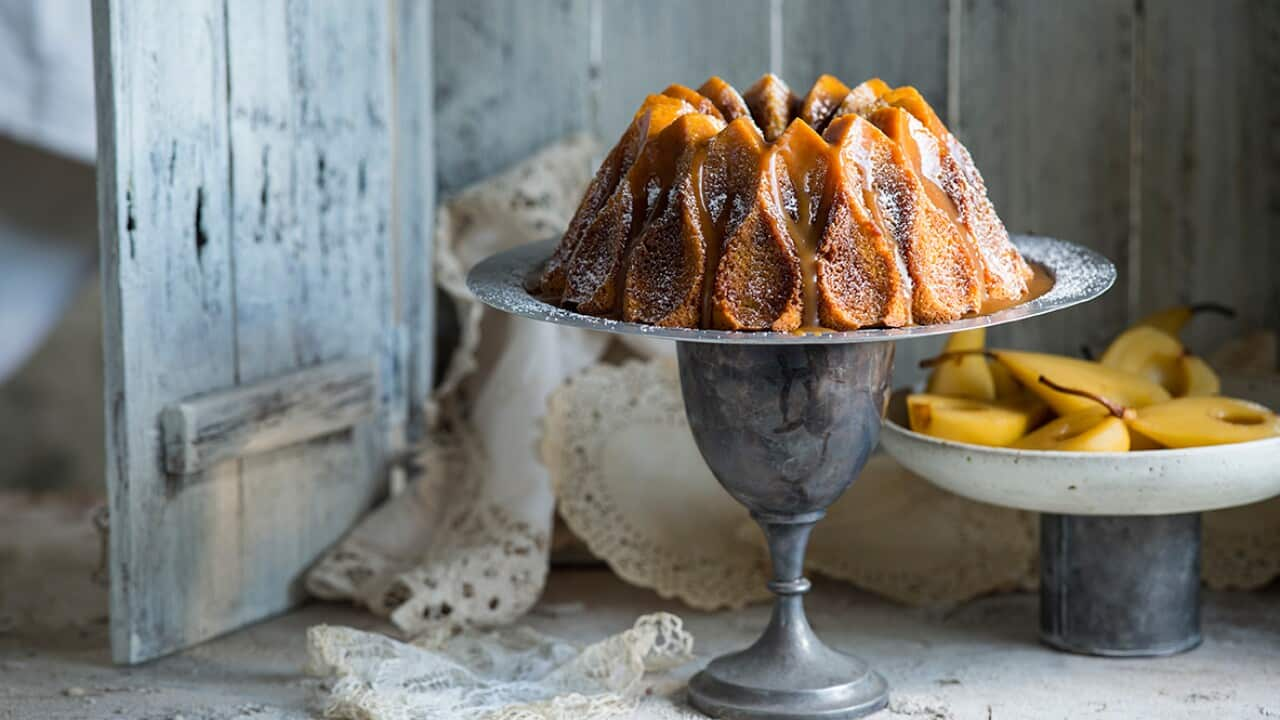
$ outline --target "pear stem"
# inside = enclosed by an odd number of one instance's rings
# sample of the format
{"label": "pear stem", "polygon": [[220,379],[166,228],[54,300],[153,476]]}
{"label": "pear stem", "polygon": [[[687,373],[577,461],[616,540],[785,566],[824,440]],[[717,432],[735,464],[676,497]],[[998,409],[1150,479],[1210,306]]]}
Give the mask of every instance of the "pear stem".
{"label": "pear stem", "polygon": [[1058,392],[1085,398],[1097,402],[1107,409],[1110,414],[1117,418],[1126,419],[1130,414],[1129,409],[1112,402],[1101,396],[1084,390],[1062,386],[1048,379],[1045,375],[1040,375],[1037,381]]}
{"label": "pear stem", "polygon": [[1210,313],[1232,318],[1237,314],[1235,309],[1219,303],[1208,302],[1189,305],[1189,309],[1192,314]]}
{"label": "pear stem", "polygon": [[974,355],[981,355],[993,360],[998,360],[997,356],[993,353],[983,350],[963,350],[961,351],[955,351],[945,352],[935,357],[923,359],[919,363],[919,368],[932,368],[951,360],[955,360]]}

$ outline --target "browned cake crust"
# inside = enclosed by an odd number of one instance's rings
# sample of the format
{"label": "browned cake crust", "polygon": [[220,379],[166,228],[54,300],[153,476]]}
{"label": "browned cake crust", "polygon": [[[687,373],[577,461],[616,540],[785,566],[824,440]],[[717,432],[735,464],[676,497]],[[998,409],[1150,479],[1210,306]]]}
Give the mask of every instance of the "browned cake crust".
{"label": "browned cake crust", "polygon": [[801,99],[775,76],[767,75],[742,94],[715,76],[696,91],[677,84],[647,99],[600,168],[542,276],[542,293],[579,312],[662,326],[787,331],[815,328],[845,329],[947,322],[979,311],[987,300],[1012,301],[1025,296],[1031,271],[1010,242],[970,156],[912,87],[893,90],[876,78],[851,89],[833,76],[823,75]]}

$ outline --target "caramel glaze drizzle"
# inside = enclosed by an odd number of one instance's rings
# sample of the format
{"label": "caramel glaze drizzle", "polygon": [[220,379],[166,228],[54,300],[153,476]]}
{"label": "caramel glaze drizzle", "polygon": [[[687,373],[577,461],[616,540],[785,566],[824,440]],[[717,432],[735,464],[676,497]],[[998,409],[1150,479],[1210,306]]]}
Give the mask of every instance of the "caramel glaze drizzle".
{"label": "caramel glaze drizzle", "polygon": [[773,163],[772,171],[777,173],[779,164],[787,175],[772,183],[777,204],[782,211],[800,266],[802,293],[802,310],[801,329],[820,327],[818,289],[818,257],[830,205],[830,185],[827,175],[830,167],[832,148],[799,119],[779,139],[766,161]]}
{"label": "caramel glaze drizzle", "polygon": [[[818,259],[832,193],[827,174],[833,165],[832,156],[836,150],[801,121],[793,121],[793,129],[769,145],[759,160],[768,177],[774,200],[780,210],[800,268],[802,311],[801,330],[826,331],[820,326],[818,288]],[[701,289],[701,327],[714,327],[715,279],[723,248],[724,238],[735,197],[728,197],[718,217],[713,218],[706,201],[703,173],[708,151],[705,144],[695,151],[691,171],[695,193],[695,213],[704,248]]]}

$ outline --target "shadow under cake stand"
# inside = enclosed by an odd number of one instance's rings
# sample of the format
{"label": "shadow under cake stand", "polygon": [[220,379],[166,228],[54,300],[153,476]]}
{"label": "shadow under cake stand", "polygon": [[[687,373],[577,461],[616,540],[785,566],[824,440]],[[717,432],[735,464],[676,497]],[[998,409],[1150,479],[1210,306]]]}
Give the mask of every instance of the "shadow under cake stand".
{"label": "shadow under cake stand", "polygon": [[700,453],[723,488],[749,510],[765,534],[774,570],[768,587],[776,597],[771,619],[761,638],[746,649],[716,658],[689,681],[690,702],[712,716],[739,718],[855,718],[883,709],[888,701],[887,683],[862,660],[824,645],[806,620],[802,599],[811,586],[802,571],[808,535],[830,504],[848,488],[877,444],[889,391],[894,341],[1018,321],[1088,301],[1104,293],[1115,280],[1115,269],[1105,258],[1085,248],[1051,238],[1017,235],[1013,241],[1026,259],[1044,271],[1053,284],[1045,294],[1011,308],[946,324],[799,335],[784,333],[661,328],[584,315],[543,302],[528,291],[555,246],[555,240],[529,244],[494,255],[475,266],[466,279],[469,288],[481,302],[506,313],[563,326],[676,341],[681,386],[687,417]]}
{"label": "shadow under cake stand", "polygon": [[1200,645],[1200,512],[1262,501],[1280,494],[1280,437],[1230,445],[1148,451],[1092,453],[1017,450],[950,442],[911,431],[907,426],[904,392],[895,393],[884,426],[883,445],[903,466],[946,490],[977,501],[1040,513],[1040,638],[1048,645],[1067,652],[1116,657],[1164,656],[1186,651]]}

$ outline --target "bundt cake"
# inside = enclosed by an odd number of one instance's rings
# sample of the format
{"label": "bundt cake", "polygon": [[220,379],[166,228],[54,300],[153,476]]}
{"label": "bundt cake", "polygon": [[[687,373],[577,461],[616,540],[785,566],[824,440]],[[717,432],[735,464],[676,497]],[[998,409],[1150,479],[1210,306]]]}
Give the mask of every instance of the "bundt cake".
{"label": "bundt cake", "polygon": [[824,328],[839,330],[947,322],[978,311],[988,302],[1008,304],[1025,296],[1032,271],[1010,242],[971,157],[913,87],[892,88],[875,78],[851,89],[832,75],[821,76],[803,98],[797,98],[778,77],[766,75],[743,94],[716,76],[695,90],[677,84],[647,98],[599,169],[539,281],[542,296],[582,313],[662,326],[785,331]]}

